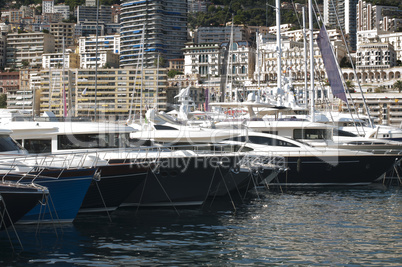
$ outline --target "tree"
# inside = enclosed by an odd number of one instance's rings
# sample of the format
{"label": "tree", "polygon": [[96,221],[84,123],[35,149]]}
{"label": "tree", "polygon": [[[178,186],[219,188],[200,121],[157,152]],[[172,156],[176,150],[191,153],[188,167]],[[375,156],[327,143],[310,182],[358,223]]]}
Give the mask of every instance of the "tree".
{"label": "tree", "polygon": [[374,92],[377,93],[384,93],[386,91],[386,87],[384,86],[380,86],[376,88]]}
{"label": "tree", "polygon": [[3,93],[4,94],[0,94],[0,108],[7,108],[7,95]]}
{"label": "tree", "polygon": [[352,66],[350,62],[347,57],[343,57],[340,62],[340,64],[339,64],[341,68],[352,68]]}
{"label": "tree", "polygon": [[395,82],[393,86],[394,86],[394,88],[398,89],[398,92],[401,93],[402,89],[402,81],[400,80],[399,80]]}
{"label": "tree", "polygon": [[174,78],[176,75],[181,74],[182,74],[182,73],[175,69],[171,69],[168,73],[169,74],[167,74],[169,78]]}
{"label": "tree", "polygon": [[26,60],[24,60],[21,62],[23,67],[26,68],[28,65],[29,67],[29,62]]}
{"label": "tree", "polygon": [[345,83],[346,86],[348,91],[351,93],[354,93],[355,92],[354,87],[355,89],[355,86],[353,82],[349,80],[348,79]]}
{"label": "tree", "polygon": [[[164,58],[160,56],[159,59],[159,67],[164,67],[165,65],[165,60]],[[158,58],[155,58],[154,62],[154,66],[157,67],[158,67]]]}

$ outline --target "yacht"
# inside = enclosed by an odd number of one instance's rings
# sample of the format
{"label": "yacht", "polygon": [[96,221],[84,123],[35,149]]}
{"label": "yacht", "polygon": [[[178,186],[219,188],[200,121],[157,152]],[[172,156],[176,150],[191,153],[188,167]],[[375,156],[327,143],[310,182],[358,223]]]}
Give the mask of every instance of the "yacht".
{"label": "yacht", "polygon": [[[84,152],[107,161],[109,166],[125,164],[129,166],[136,164],[140,166],[153,164],[145,174],[145,179],[139,182],[135,181],[136,186],[123,202],[125,206],[135,205],[137,206],[200,205],[211,195],[218,194],[229,194],[238,191],[239,187],[249,182],[251,170],[237,172],[233,171],[246,153],[229,153],[217,150],[209,151],[195,151],[187,149],[173,149],[162,146],[150,146],[130,147],[129,136],[134,131],[133,127],[111,123],[64,121],[28,121],[16,115],[14,119],[2,120],[0,126],[12,129],[12,136],[22,144],[29,152],[36,153],[44,152],[53,153],[75,153]],[[100,191],[115,189],[115,193],[122,196],[121,190],[125,190],[129,187],[117,182],[115,175],[105,176],[106,172],[101,169],[99,184],[104,183],[109,177],[114,179],[110,183],[116,187],[107,186]],[[267,167],[264,174],[266,178],[276,172],[276,168]],[[218,139],[229,137],[226,133]],[[133,176],[125,175],[125,180]],[[107,168],[102,166],[96,165],[100,168]],[[222,184],[226,185],[222,191]]]}
{"label": "yacht", "polygon": [[222,143],[241,146],[242,150],[271,153],[285,158],[287,168],[285,172],[278,174],[277,180],[271,183],[276,185],[299,186],[360,185],[367,185],[377,180],[382,175],[400,161],[400,156],[393,154],[375,154],[367,152],[323,147],[314,147],[296,140],[276,135],[248,131],[247,133],[224,141]]}

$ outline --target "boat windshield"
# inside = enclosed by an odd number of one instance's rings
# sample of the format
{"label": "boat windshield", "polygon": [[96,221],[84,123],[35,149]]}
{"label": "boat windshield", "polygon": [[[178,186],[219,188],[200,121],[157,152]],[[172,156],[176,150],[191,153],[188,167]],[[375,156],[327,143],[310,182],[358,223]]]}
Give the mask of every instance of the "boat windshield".
{"label": "boat windshield", "polygon": [[0,152],[4,152],[19,151],[24,151],[24,148],[17,142],[14,139],[7,135],[6,136],[2,135],[4,136],[0,136]]}

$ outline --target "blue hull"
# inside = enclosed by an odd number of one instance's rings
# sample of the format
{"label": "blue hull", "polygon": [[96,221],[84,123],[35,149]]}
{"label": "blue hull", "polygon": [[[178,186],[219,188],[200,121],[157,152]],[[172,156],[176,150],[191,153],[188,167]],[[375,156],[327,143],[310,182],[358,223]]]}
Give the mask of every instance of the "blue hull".
{"label": "blue hull", "polygon": [[[39,178],[35,179],[35,183],[48,187],[49,193],[48,200],[46,205],[38,205],[35,207],[17,222],[25,224],[29,223],[48,222],[56,223],[63,222],[72,222],[75,218],[91,183],[96,170],[96,168],[88,169],[65,170],[60,177],[56,179],[48,178]],[[58,177],[59,171],[48,171],[40,173],[44,176]]]}

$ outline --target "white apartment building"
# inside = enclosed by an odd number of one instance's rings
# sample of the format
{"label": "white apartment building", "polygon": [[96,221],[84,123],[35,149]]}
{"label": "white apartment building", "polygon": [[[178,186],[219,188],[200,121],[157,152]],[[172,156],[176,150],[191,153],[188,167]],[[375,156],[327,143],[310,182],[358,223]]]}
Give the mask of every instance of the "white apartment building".
{"label": "white apartment building", "polygon": [[213,76],[218,76],[222,74],[221,69],[222,65],[221,50],[221,46],[218,44],[192,44],[186,44],[186,47],[183,49],[184,53],[184,74],[188,75],[193,74],[198,74],[202,77]]}
{"label": "white apartment building", "polygon": [[118,68],[119,66],[119,55],[114,53],[110,51],[106,51],[98,52],[98,57],[96,57],[96,52],[95,51],[82,54],[80,56],[80,67],[86,69],[95,69],[96,65],[100,68],[105,67],[109,67]]}
{"label": "white apartment building", "polygon": [[43,0],[42,3],[42,14],[49,13],[54,13],[54,0]]}
{"label": "white apartment building", "polygon": [[54,13],[61,13],[64,20],[68,20],[70,17],[70,7],[67,5],[55,5],[54,8]]}
{"label": "white apartment building", "polygon": [[89,52],[93,52],[96,50],[96,46],[98,47],[98,51],[111,51],[116,54],[120,54],[120,35],[108,35],[104,36],[98,36],[98,39],[96,43],[96,36],[82,37],[80,37],[78,42],[79,46],[79,53],[81,54]]}
{"label": "white apartment building", "polygon": [[388,32],[376,29],[368,31],[359,31],[357,35],[358,45],[369,43],[377,42],[384,43],[388,43],[392,45],[396,54],[396,60],[402,60],[402,32]]}
{"label": "white apartment building", "polygon": [[55,37],[50,34],[38,32],[34,32],[32,33],[11,33],[7,35],[7,57],[6,66],[19,68],[27,64],[33,68],[42,68],[42,55],[45,53],[51,53],[55,52]]}
{"label": "white apartment building", "polygon": [[[231,86],[240,86],[245,82],[251,80],[253,76],[255,67],[255,49],[251,46],[249,42],[243,41],[235,42],[229,49],[228,43],[216,44],[186,44],[186,48],[184,49],[184,74],[192,77],[195,75],[199,75],[202,85],[211,88],[213,94],[218,95],[225,90],[221,87],[227,84]],[[227,93],[230,89],[226,89]]]}
{"label": "white apartment building", "polygon": [[66,50],[65,54],[61,53],[55,53],[43,54],[42,59],[42,67],[43,69],[56,68],[62,68],[64,64],[64,68],[78,68],[79,66],[79,58],[80,58],[78,54],[74,53],[70,50]]}
{"label": "white apartment building", "polygon": [[118,67],[119,62],[120,46],[120,35],[109,35],[107,36],[98,36],[98,40],[96,40],[96,36],[80,37],[79,40],[80,68],[96,68],[95,59],[96,49],[98,49],[98,66],[105,66],[107,63],[109,66]]}
{"label": "white apartment building", "polygon": [[392,23],[398,21],[393,18],[396,15],[402,16],[402,10],[399,10],[399,7],[393,6],[387,6],[373,5],[365,1],[359,0],[357,7],[357,31],[361,31],[380,30],[386,31],[395,30],[396,24]]}
{"label": "white apartment building", "polygon": [[249,37],[247,28],[243,26],[233,26],[233,29],[230,25],[225,27],[199,27],[195,29],[193,34],[194,38],[194,43],[200,44],[209,43],[218,43],[229,42],[231,39],[232,34],[234,42],[248,40]]}
{"label": "white apartment building", "polygon": [[387,69],[392,67],[396,65],[396,54],[394,48],[391,44],[387,43],[366,43],[364,44],[360,44],[358,48],[356,59],[356,67],[359,69]]}

